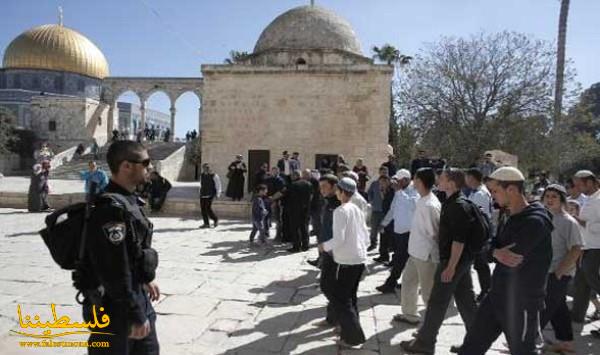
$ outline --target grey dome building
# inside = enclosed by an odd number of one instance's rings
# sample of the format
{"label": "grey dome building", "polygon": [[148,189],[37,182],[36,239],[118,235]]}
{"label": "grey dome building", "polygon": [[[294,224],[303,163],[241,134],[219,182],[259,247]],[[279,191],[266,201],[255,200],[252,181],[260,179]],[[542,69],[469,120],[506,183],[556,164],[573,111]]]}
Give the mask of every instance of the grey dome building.
{"label": "grey dome building", "polygon": [[335,49],[355,54],[362,55],[361,46],[351,25],[343,18],[331,11],[319,6],[302,6],[290,10],[279,16],[266,27],[260,36],[254,48],[254,53],[259,53],[271,50],[286,50],[295,49],[299,50],[316,49]]}

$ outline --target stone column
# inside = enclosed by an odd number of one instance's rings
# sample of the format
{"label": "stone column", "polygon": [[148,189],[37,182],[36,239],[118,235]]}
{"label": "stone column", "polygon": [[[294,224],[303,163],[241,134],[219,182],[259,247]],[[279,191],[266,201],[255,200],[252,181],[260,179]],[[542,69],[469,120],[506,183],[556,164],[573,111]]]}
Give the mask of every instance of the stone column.
{"label": "stone column", "polygon": [[142,130],[142,141],[145,141],[146,139],[146,135],[145,137],[144,131],[146,124],[146,119],[145,104],[145,100],[141,100],[140,109],[140,118],[141,116],[140,122],[139,129]]}
{"label": "stone column", "polygon": [[198,133],[199,135],[202,128],[202,104],[199,109],[198,120]]}
{"label": "stone column", "polygon": [[175,129],[175,122],[176,110],[175,106],[171,106],[170,111],[171,116],[170,127],[170,131],[169,142],[173,142],[174,141]]}

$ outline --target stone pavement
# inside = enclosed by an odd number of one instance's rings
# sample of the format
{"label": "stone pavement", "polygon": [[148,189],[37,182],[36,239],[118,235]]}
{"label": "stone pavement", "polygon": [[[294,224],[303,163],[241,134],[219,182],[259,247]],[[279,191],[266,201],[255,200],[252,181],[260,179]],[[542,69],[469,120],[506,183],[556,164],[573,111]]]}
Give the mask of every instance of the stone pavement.
{"label": "stone pavement", "polygon": [[[314,327],[314,323],[323,318],[325,301],[318,288],[318,271],[305,262],[316,255],[316,251],[290,255],[283,246],[264,248],[248,248],[249,224],[224,220],[216,230],[199,230],[200,220],[168,217],[152,218],[155,225],[154,247],[160,252],[160,263],[156,278],[163,294],[156,304],[158,334],[162,354],[402,354],[398,342],[410,338],[414,329],[390,323],[392,318],[400,309],[396,295],[381,295],[373,290],[387,275],[387,269],[378,265],[370,265],[370,273],[359,287],[359,303],[361,322],[368,339],[362,350],[342,351],[335,345],[336,338],[332,330]],[[56,303],[60,314],[81,322],[80,311],[74,301],[69,272],[62,270],[54,264],[37,231],[42,228],[45,215],[13,209],[0,209],[0,354],[85,353],[83,349],[19,349],[18,341],[25,338],[9,335],[9,330],[18,330],[17,303],[28,314],[40,314],[42,320],[51,319],[49,303]],[[465,331],[456,310],[452,307],[438,337],[437,354],[448,354],[450,345],[461,342]],[[597,321],[578,330],[578,354],[600,354],[600,342],[589,337],[589,330],[598,327]],[[506,354],[501,337],[488,354]]]}

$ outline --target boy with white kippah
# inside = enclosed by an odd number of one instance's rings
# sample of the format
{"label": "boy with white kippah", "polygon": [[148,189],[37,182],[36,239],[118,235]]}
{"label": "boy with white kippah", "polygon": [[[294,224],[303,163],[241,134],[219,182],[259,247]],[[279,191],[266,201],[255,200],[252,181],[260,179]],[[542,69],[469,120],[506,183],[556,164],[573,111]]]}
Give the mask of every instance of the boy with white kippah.
{"label": "boy with white kippah", "polygon": [[364,264],[367,257],[367,249],[369,242],[369,236],[362,211],[355,205],[349,202],[357,190],[357,184],[353,179],[345,177],[340,180],[336,187],[336,195],[342,204],[333,212],[333,238],[323,243],[324,252],[332,252],[335,270],[335,280],[333,280],[331,300],[336,318],[341,328],[339,344],[343,347],[355,347],[365,342],[365,336],[360,324],[357,303],[357,291],[362,274],[365,268]]}

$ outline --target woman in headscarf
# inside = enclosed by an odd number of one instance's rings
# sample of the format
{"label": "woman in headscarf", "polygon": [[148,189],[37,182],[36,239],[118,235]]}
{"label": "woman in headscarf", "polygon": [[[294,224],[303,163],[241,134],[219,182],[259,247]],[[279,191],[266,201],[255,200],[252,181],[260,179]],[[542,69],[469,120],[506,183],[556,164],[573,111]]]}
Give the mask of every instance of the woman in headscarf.
{"label": "woman in headscarf", "polygon": [[30,184],[28,194],[28,210],[31,212],[38,212],[42,210],[42,197],[41,197],[43,186],[42,180],[43,180],[42,172],[42,168],[41,164],[36,164],[33,166],[32,173],[30,179]]}

